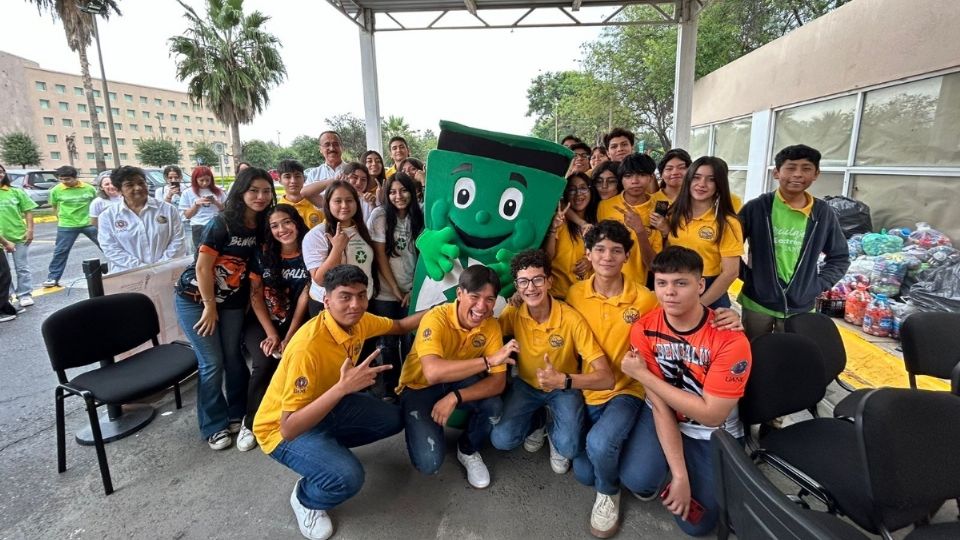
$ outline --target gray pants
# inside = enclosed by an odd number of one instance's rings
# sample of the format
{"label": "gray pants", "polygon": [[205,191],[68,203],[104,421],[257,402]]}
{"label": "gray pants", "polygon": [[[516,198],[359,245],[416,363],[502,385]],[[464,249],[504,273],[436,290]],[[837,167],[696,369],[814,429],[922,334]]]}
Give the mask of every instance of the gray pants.
{"label": "gray pants", "polygon": [[746,335],[748,339],[752,340],[761,335],[778,332],[784,332],[785,319],[775,317],[762,313],[744,308],[742,310],[742,323]]}

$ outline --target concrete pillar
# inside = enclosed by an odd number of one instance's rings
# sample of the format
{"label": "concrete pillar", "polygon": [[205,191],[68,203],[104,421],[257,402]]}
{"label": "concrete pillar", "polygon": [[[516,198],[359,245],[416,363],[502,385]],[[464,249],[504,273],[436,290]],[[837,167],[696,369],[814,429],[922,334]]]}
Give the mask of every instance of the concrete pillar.
{"label": "concrete pillar", "polygon": [[376,61],[374,13],[370,10],[365,8],[362,15],[364,28],[359,29],[362,82],[366,131],[367,148],[383,153],[382,148],[379,101],[378,80],[378,74]]}
{"label": "concrete pillar", "polygon": [[752,199],[767,191],[767,185],[768,151],[772,134],[771,130],[773,123],[773,111],[768,109],[759,111],[753,113],[752,118],[747,174],[744,198],[744,202]]}
{"label": "concrete pillar", "polygon": [[674,127],[672,139],[673,147],[678,148],[688,148],[690,141],[690,136],[692,112],[693,90],[695,75],[697,40],[699,5],[695,0],[683,0],[681,4],[680,22],[678,28],[675,78],[673,120]]}

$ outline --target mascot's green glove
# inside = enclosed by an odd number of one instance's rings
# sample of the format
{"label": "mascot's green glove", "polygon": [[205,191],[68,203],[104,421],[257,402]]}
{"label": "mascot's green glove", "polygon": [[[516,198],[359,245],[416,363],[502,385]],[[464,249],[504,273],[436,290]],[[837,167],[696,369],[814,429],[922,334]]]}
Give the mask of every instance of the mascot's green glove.
{"label": "mascot's green glove", "polygon": [[486,265],[496,272],[501,282],[501,287],[500,296],[509,299],[515,291],[515,287],[512,276],[510,266],[511,261],[515,253],[506,249],[500,249],[496,255],[497,262]]}
{"label": "mascot's green glove", "polygon": [[[439,281],[448,272],[453,268],[455,259],[460,255],[460,248],[453,242],[456,236],[454,229],[450,225],[437,231],[425,229],[416,241],[416,245],[420,252],[420,259],[428,276],[432,279]],[[509,277],[509,258],[506,271]]]}

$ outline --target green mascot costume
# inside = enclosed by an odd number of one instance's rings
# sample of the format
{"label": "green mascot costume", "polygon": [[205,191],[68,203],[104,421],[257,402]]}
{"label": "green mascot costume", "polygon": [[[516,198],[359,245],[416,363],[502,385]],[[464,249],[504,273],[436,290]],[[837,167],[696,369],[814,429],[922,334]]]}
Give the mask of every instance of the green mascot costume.
{"label": "green mascot costume", "polygon": [[425,228],[416,243],[420,253],[415,274],[411,310],[418,311],[454,299],[459,276],[463,269],[474,264],[483,264],[497,271],[503,285],[496,309],[497,314],[514,290],[509,268],[511,258],[519,251],[540,247],[566,184],[564,177],[573,155],[569,149],[545,140],[481,130],[441,120],[438,147],[428,155],[424,206]]}

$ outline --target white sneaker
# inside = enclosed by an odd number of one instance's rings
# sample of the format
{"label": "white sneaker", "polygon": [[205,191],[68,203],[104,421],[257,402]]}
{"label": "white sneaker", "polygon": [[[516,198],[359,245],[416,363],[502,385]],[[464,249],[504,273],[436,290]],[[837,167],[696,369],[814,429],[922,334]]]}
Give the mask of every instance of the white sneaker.
{"label": "white sneaker", "polygon": [[488,487],[490,483],[489,471],[483,461],[481,454],[478,451],[470,455],[463,454],[458,447],[457,454],[458,461],[466,468],[468,482],[473,488],[482,489]]}
{"label": "white sneaker", "polygon": [[207,441],[211,449],[216,450],[222,450],[228,448],[232,443],[232,439],[228,430],[221,430],[210,436]]}
{"label": "white sneaker", "polygon": [[53,279],[46,279],[42,284],[43,287],[46,288],[56,287],[59,286],[59,280]]}
{"label": "white sneaker", "polygon": [[0,315],[0,323],[15,320],[18,316],[14,314],[15,315]]}
{"label": "white sneaker", "polygon": [[545,428],[542,427],[535,430],[528,435],[524,441],[523,446],[527,452],[534,453],[540,450],[544,444],[545,432]]}
{"label": "white sneaker", "polygon": [[252,431],[242,425],[237,438],[237,447],[239,451],[244,452],[248,451],[256,447],[258,443]]}
{"label": "white sneaker", "polygon": [[608,538],[614,535],[618,531],[619,521],[619,511],[620,493],[610,496],[598,492],[592,511],[590,520],[591,532],[595,537],[602,538]]}
{"label": "white sneaker", "polygon": [[550,465],[552,470],[557,474],[565,474],[569,470],[571,462],[557,451],[548,435],[547,439],[550,452]]}
{"label": "white sneaker", "polygon": [[242,421],[236,420],[229,421],[227,430],[228,430],[230,434],[236,434],[240,432],[242,427]]}
{"label": "white sneaker", "polygon": [[304,537],[314,540],[327,540],[333,533],[333,525],[331,519],[325,511],[321,510],[312,510],[305,507],[301,504],[297,496],[297,492],[300,481],[298,480],[291,494],[290,503],[296,517],[300,531]]}
{"label": "white sneaker", "polygon": [[24,296],[19,299],[20,305],[24,307],[26,307],[33,306],[35,303],[32,297],[33,296]]}

